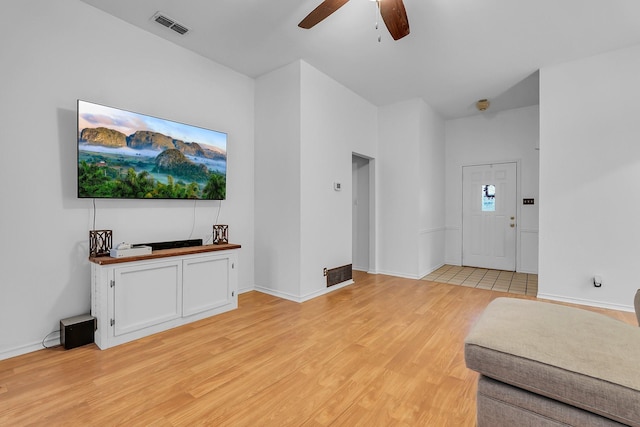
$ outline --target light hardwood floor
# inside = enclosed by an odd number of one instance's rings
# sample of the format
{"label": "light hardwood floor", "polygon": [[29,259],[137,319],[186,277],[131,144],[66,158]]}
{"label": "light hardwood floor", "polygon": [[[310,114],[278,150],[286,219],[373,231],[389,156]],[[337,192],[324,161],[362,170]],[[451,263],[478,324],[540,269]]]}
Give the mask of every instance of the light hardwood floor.
{"label": "light hardwood floor", "polygon": [[[39,351],[0,362],[0,426],[45,425],[84,426],[135,425],[170,426],[176,425],[253,426],[475,426],[475,374],[464,366],[463,339],[488,302],[506,293],[379,275],[355,274],[356,284],[300,304],[253,292],[240,295],[240,309],[103,351],[93,344],[67,351],[60,348]],[[634,314],[594,309],[630,323],[635,323]],[[510,294],[514,298],[535,298]]]}

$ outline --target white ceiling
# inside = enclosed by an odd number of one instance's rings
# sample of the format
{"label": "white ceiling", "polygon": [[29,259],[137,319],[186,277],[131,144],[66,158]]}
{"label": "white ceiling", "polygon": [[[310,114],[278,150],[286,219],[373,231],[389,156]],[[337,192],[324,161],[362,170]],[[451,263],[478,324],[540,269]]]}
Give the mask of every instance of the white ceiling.
{"label": "white ceiling", "polygon": [[[447,119],[475,114],[475,100],[488,97],[492,102],[491,111],[538,104],[538,70],[542,67],[640,43],[640,0],[404,0],[412,34],[398,41],[392,40],[383,24],[375,31],[376,4],[369,0],[352,0],[310,31],[296,26],[322,0],[81,0],[110,14],[251,77],[256,77],[298,59],[302,59],[376,105],[385,105],[420,96]],[[154,22],[151,18],[158,10],[191,30],[183,36]]]}

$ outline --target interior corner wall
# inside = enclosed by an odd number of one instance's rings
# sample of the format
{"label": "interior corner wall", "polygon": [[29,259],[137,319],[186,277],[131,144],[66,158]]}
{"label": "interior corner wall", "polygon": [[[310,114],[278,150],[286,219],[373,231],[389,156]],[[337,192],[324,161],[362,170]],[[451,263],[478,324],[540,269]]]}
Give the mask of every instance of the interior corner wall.
{"label": "interior corner wall", "polygon": [[[254,81],[76,0],[27,0],[4,3],[2,12],[8,17],[0,29],[0,55],[3,59],[0,87],[0,139],[3,145],[0,167],[2,176],[0,232],[3,242],[0,258],[3,274],[0,305],[0,359],[40,349],[43,337],[59,328],[59,319],[90,312],[90,268],[88,260],[88,231],[93,228],[92,201],[76,198],[77,143],[76,100],[82,99],[226,132],[228,136],[228,165],[227,200],[222,202],[219,222],[229,224],[231,241],[243,245],[239,252],[239,288],[253,288],[253,177]],[[221,203],[212,201],[161,201],[96,200],[96,229],[113,229],[115,241],[147,242],[209,237]],[[54,345],[58,334],[52,334],[48,345]]]}
{"label": "interior corner wall", "polygon": [[[351,160],[354,151],[375,159],[377,142],[377,108],[303,61],[297,61],[258,78],[256,84],[256,223],[256,289],[296,301],[303,301],[327,291],[323,269],[337,267],[352,263]],[[339,192],[333,189],[337,181],[343,186]]]}
{"label": "interior corner wall", "polygon": [[443,265],[445,258],[445,156],[445,121],[427,104],[421,101],[420,106],[419,179],[419,240],[418,267],[419,277],[425,276]]}
{"label": "interior corner wall", "polygon": [[464,118],[448,120],[446,126],[446,264],[462,265],[462,167],[468,165],[490,164],[495,162],[518,161],[518,185],[517,194],[518,200],[525,198],[535,198],[535,204],[525,206],[518,202],[518,233],[516,241],[516,272],[538,273],[538,211],[543,202],[539,196],[539,153],[537,149],[539,140],[539,105],[530,106],[493,113],[489,111]]}
{"label": "interior corner wall", "polygon": [[[540,77],[540,113],[541,127],[540,150],[540,192],[545,198],[540,207],[540,248],[539,297],[632,311],[634,293],[639,288],[636,264],[640,258],[640,200],[638,191],[640,179],[640,119],[640,86],[637,79],[640,74],[640,45],[541,69]],[[602,287],[593,287],[594,275],[602,276]]]}
{"label": "interior corner wall", "polygon": [[[302,60],[301,65],[301,215],[301,297],[305,299],[326,292],[326,279],[323,275],[323,268],[333,268],[352,263],[352,153],[356,152],[373,159],[377,157],[377,108],[373,105]],[[341,191],[334,190],[334,183],[341,183]]]}
{"label": "interior corner wall", "polygon": [[435,187],[443,187],[444,169],[444,122],[421,98],[407,101],[379,108],[379,160],[377,164],[379,176],[378,219],[378,273],[418,279],[428,273],[430,268],[436,268],[442,263],[444,248],[444,191]]}
{"label": "interior corner wall", "polygon": [[255,255],[256,289],[272,294],[295,300],[300,296],[301,231],[300,227],[301,198],[300,97],[300,63],[296,62],[257,78],[256,84],[256,108],[255,177]]}
{"label": "interior corner wall", "polygon": [[379,107],[379,160],[377,164],[379,177],[378,196],[378,273],[411,278],[417,278],[418,255],[419,249],[417,235],[419,227],[419,208],[418,204],[419,184],[416,179],[419,169],[418,153],[419,149],[419,99],[412,100],[387,106]]}

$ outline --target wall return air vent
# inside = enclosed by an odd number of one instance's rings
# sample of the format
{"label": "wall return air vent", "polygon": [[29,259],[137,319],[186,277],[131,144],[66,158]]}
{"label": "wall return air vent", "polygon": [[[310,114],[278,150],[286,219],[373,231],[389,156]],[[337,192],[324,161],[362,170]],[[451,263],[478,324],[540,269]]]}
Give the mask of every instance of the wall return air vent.
{"label": "wall return air vent", "polygon": [[156,22],[182,35],[183,35],[189,31],[189,29],[183,25],[178,23],[174,20],[168,17],[160,12],[158,12],[151,18]]}
{"label": "wall return air vent", "polygon": [[326,270],[327,282],[327,287],[329,287],[352,279],[352,264]]}

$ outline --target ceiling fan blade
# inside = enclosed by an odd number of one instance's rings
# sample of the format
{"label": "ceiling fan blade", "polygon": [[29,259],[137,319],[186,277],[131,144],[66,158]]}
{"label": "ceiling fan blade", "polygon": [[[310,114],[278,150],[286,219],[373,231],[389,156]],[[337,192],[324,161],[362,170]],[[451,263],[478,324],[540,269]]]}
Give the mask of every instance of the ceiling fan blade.
{"label": "ceiling fan blade", "polygon": [[408,35],[410,31],[408,19],[404,5],[402,0],[379,0],[380,13],[385,23],[385,24],[394,40],[398,40]]}
{"label": "ceiling fan blade", "polygon": [[325,0],[303,19],[298,25],[300,27],[308,30],[326,18],[349,1],[350,0]]}

